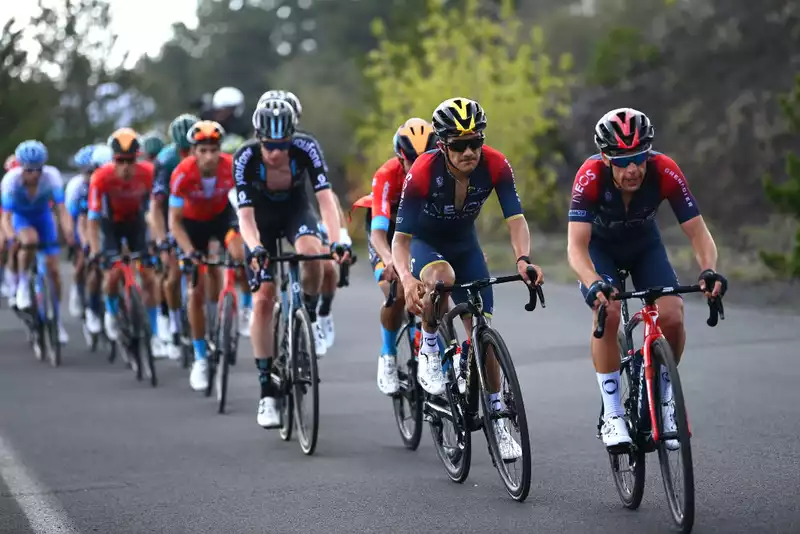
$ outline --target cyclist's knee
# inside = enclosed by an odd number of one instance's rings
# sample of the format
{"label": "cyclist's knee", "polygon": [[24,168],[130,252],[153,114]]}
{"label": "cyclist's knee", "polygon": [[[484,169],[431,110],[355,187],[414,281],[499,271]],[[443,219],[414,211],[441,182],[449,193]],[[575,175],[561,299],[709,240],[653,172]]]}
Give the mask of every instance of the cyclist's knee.
{"label": "cyclist's knee", "polygon": [[602,339],[616,339],[616,333],[619,327],[621,316],[621,307],[619,301],[611,301],[606,308],[605,333],[611,335],[604,335]]}
{"label": "cyclist's knee", "polygon": [[433,289],[438,281],[442,282],[446,285],[451,285],[455,283],[455,274],[451,265],[446,262],[437,262],[422,269],[421,276],[423,282],[429,290]]}
{"label": "cyclist's knee", "polygon": [[658,299],[659,317],[659,322],[662,329],[666,332],[678,331],[682,328],[684,315],[683,308],[683,303],[682,299],[676,296],[669,296]]}

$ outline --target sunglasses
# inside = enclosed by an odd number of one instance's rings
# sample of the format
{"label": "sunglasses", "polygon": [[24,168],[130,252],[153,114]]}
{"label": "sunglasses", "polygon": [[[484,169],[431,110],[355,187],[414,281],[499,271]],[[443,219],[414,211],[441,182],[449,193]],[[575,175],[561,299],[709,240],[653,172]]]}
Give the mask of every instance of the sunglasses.
{"label": "sunglasses", "polygon": [[31,173],[42,172],[43,168],[44,167],[38,166],[40,167],[23,167],[23,171],[29,173]]}
{"label": "sunglasses", "polygon": [[649,151],[629,156],[624,156],[609,158],[611,164],[617,167],[624,168],[628,167],[632,163],[637,166],[643,164],[649,157]]}
{"label": "sunglasses", "polygon": [[137,159],[133,158],[114,158],[114,162],[118,164],[127,165],[131,165],[135,163]]}
{"label": "sunglasses", "polygon": [[261,140],[261,143],[264,148],[269,151],[284,151],[289,149],[292,144],[291,140],[276,141],[268,140]]}
{"label": "sunglasses", "polygon": [[207,142],[219,142],[221,138],[220,134],[216,131],[212,132],[207,132],[199,131],[194,135],[193,140],[198,143]]}
{"label": "sunglasses", "polygon": [[462,153],[468,149],[476,150],[480,148],[484,145],[484,137],[476,137],[478,138],[464,139],[459,139],[447,142],[445,146],[451,150],[458,153]]}

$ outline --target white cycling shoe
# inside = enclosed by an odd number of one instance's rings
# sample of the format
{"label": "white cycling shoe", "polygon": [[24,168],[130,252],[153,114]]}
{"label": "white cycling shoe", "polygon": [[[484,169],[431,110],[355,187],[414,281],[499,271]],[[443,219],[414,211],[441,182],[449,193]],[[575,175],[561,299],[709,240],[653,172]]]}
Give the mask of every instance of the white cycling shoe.
{"label": "white cycling shoe", "polygon": [[263,428],[267,429],[272,428],[276,428],[280,426],[280,415],[277,406],[277,399],[270,397],[263,397],[259,402],[257,416],[257,423]]}
{"label": "white cycling shoe", "polygon": [[[672,400],[661,404],[662,423],[662,428],[665,433],[677,433],[677,427],[675,419],[675,407],[674,400]],[[669,439],[665,441],[665,445],[668,450],[678,450],[680,447],[680,442],[676,439]]]}
{"label": "white cycling shoe", "polygon": [[516,460],[522,456],[521,447],[513,438],[507,428],[505,419],[498,419],[493,422],[494,426],[494,433],[498,443],[501,456],[502,459],[507,462]]}
{"label": "white cycling shoe", "polygon": [[333,319],[332,314],[327,316],[318,316],[318,322],[322,330],[323,336],[325,340],[327,348],[329,349],[333,346],[335,339],[335,331]]}
{"label": "white cycling shoe", "polygon": [[392,355],[382,355],[379,359],[377,375],[377,385],[380,391],[386,395],[392,395],[398,392],[400,387],[399,382],[396,360],[396,356]]}
{"label": "white cycling shoe", "polygon": [[628,431],[626,423],[623,417],[619,416],[612,416],[604,420],[603,426],[601,428],[601,435],[603,442],[606,447],[617,447],[626,445],[630,445],[632,441]]}
{"label": "white cycling shoe", "polygon": [[190,386],[195,391],[204,391],[208,386],[208,359],[203,359],[201,360],[194,360],[190,374]]}
{"label": "white cycling shoe", "polygon": [[441,363],[441,359],[439,351],[431,352],[427,352],[424,346],[420,351],[418,360],[418,364],[417,378],[420,385],[427,393],[434,395],[440,395],[444,393],[445,387],[445,383]]}
{"label": "white cycling shoe", "polygon": [[320,358],[325,355],[326,355],[328,347],[325,336],[325,334],[319,320],[312,324],[312,331],[314,338],[315,348],[317,357]]}

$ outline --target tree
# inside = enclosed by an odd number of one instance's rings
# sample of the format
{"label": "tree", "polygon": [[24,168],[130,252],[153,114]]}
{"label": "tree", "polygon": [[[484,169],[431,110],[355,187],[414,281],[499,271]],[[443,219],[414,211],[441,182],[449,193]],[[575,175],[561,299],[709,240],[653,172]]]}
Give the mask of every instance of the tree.
{"label": "tree", "polygon": [[[787,180],[781,184],[776,184],[768,175],[765,179],[764,188],[767,196],[779,212],[787,214],[800,223],[800,157],[796,154],[789,153],[786,159],[786,168]],[[763,262],[777,274],[800,280],[800,228],[798,228],[792,250],[787,254],[762,251],[760,254]],[[790,125],[791,131],[800,132],[800,73],[795,77],[795,85],[791,93],[780,100],[781,106]]]}
{"label": "tree", "polygon": [[[380,45],[369,53],[365,75],[373,91],[374,105],[355,133],[363,161],[353,163],[365,185],[370,176],[364,169],[376,169],[391,153],[390,141],[397,127],[410,116],[430,118],[434,108],[445,99],[457,96],[472,98],[480,102],[488,115],[487,141],[507,156],[515,170],[521,200],[531,218],[544,223],[555,213],[555,174],[552,167],[553,154],[545,153],[537,146],[537,142],[557,130],[556,126],[568,113],[570,56],[562,56],[557,64],[543,51],[543,31],[536,26],[526,32],[516,16],[511,0],[500,1],[500,9],[487,14],[480,0],[465,0],[459,8],[445,8],[439,0],[428,0],[428,13],[418,24],[416,38],[422,54],[412,54],[410,40],[394,41],[387,37],[385,24],[379,20],[372,25]],[[492,216],[482,218],[488,229],[496,225],[498,206],[492,204],[485,207]]]}

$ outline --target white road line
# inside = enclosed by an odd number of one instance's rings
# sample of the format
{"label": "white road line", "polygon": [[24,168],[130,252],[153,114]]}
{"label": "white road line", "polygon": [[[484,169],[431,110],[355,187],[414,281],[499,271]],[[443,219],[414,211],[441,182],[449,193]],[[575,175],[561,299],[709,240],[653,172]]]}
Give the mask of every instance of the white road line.
{"label": "white road line", "polygon": [[0,476],[8,487],[16,501],[26,516],[35,534],[78,534],[74,527],[62,507],[52,495],[45,492],[44,487],[24,466],[7,440],[0,436]]}

